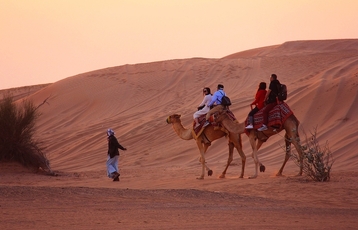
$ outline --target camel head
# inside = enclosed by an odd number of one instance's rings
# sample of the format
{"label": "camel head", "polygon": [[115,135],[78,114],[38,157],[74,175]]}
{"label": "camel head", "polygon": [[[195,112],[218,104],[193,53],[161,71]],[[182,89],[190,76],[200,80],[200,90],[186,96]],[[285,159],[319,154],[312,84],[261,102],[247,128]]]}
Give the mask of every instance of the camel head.
{"label": "camel head", "polygon": [[215,121],[219,123],[220,123],[227,118],[228,118],[226,111],[223,109],[221,109],[216,112],[218,113],[215,113]]}
{"label": "camel head", "polygon": [[178,114],[174,114],[169,116],[168,117],[166,120],[167,124],[172,124],[172,127],[179,137],[185,140],[189,140],[193,139],[192,130],[193,129],[187,129],[182,125],[180,117],[182,116]]}
{"label": "camel head", "polygon": [[221,109],[220,111],[219,109],[215,115],[215,122],[220,123],[230,132],[240,134],[245,133],[245,125],[244,123],[240,123],[236,120],[237,121],[234,121],[230,118],[225,109]]}
{"label": "camel head", "polygon": [[179,122],[180,124],[181,120],[180,119],[181,115],[177,114],[175,114],[168,116],[168,118],[166,120],[167,123],[170,124]]}

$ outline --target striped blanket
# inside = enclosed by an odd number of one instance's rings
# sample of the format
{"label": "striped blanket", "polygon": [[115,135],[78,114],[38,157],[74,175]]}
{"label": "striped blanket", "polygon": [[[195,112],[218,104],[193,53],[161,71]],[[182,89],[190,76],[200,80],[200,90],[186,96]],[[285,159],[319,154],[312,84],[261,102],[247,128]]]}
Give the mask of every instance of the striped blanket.
{"label": "striped blanket", "polygon": [[[293,112],[286,103],[282,103],[277,105],[269,112],[268,123],[268,127],[272,127],[280,129],[288,117],[292,115],[294,113]],[[254,116],[254,129],[257,129],[261,127],[263,123],[263,115],[262,110],[259,110]],[[247,118],[244,125],[248,125],[248,119]]]}

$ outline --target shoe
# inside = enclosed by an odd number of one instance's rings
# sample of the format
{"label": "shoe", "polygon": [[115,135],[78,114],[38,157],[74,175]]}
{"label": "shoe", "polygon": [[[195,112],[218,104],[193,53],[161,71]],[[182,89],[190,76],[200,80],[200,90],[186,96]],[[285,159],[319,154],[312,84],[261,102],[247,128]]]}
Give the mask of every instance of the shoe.
{"label": "shoe", "polygon": [[259,129],[258,127],[258,131],[263,131],[268,129],[266,125],[263,124]]}
{"label": "shoe", "polygon": [[251,124],[249,124],[249,125],[244,128],[246,129],[253,129],[253,125]]}
{"label": "shoe", "polygon": [[119,181],[119,176],[121,175],[117,172],[112,173],[113,175],[113,181]]}
{"label": "shoe", "polygon": [[119,173],[115,171],[116,172],[114,172],[110,175],[112,175],[112,178],[118,177],[120,174]]}
{"label": "shoe", "polygon": [[207,119],[203,126],[203,128],[209,125],[210,123]]}

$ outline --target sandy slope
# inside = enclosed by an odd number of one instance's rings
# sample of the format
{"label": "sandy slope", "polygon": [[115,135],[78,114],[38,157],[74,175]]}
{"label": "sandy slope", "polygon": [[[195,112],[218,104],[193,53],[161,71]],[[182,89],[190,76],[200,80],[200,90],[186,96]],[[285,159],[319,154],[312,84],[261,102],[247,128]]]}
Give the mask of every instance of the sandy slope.
{"label": "sandy slope", "polygon": [[[112,67],[69,77],[36,90],[28,98],[39,104],[48,97],[48,103],[41,107],[42,116],[38,123],[37,138],[45,142],[52,168],[60,174],[56,178],[11,170],[11,166],[2,166],[0,189],[7,195],[1,199],[3,212],[5,227],[17,226],[12,218],[18,210],[16,204],[24,199],[26,207],[33,205],[37,211],[42,205],[38,196],[46,197],[49,209],[54,211],[44,224],[31,220],[44,218],[39,210],[31,217],[32,210],[26,212],[28,216],[21,227],[61,226],[61,218],[65,218],[68,228],[80,227],[101,229],[105,226],[124,226],[128,228],[166,229],[175,226],[220,229],[226,227],[233,229],[237,226],[248,229],[262,227],[266,229],[308,228],[319,229],[323,226],[327,229],[335,229],[341,225],[346,229],[358,227],[358,222],[352,217],[358,213],[357,171],[358,159],[357,149],[358,81],[358,40],[329,40],[325,41],[298,41],[236,53],[220,59],[197,58]],[[245,119],[259,82],[264,81],[269,82],[270,73],[276,73],[280,81],[288,86],[289,94],[288,103],[301,123],[301,136],[304,128],[307,134],[317,126],[320,143],[328,142],[335,159],[331,183],[307,183],[304,178],[291,177],[299,170],[293,162],[289,161],[284,171],[285,177],[274,177],[284,158],[282,133],[269,139],[259,152],[259,158],[266,165],[267,171],[254,181],[245,178],[255,172],[247,136],[243,136],[244,151],[247,156],[247,165],[244,179],[238,179],[240,164],[239,154],[234,155],[235,160],[224,180],[218,179],[227,159],[227,145],[224,139],[214,142],[207,154],[207,162],[214,171],[214,176],[201,181],[194,179],[201,173],[195,141],[182,141],[165,121],[166,117],[174,113],[181,113],[184,127],[190,128],[193,112],[202,99],[201,89],[207,85],[214,91],[218,82],[223,84],[233,103],[231,109],[241,122]],[[129,149],[121,153],[120,164],[123,173],[120,184],[115,184],[105,177],[106,137],[106,128],[113,128],[121,144]],[[76,200],[73,208],[79,209],[80,220],[71,219],[71,212],[67,213],[72,199]],[[120,212],[123,218],[109,218],[111,211]],[[52,202],[52,193],[61,194],[61,198]],[[87,208],[91,211],[89,222],[85,215]],[[20,193],[25,195],[12,198],[9,194]],[[93,204],[89,200],[99,202]]]}
{"label": "sandy slope", "polygon": [[[342,170],[354,169],[358,163],[355,139],[358,131],[354,128],[358,125],[355,117],[358,112],[357,102],[358,76],[357,66],[358,62],[358,40],[338,40],[336,41],[288,42],[252,56],[243,58],[235,58],[211,59],[196,59],[174,60],[109,68],[73,76],[54,83],[28,97],[39,104],[49,96],[49,105],[44,105],[41,111],[43,115],[39,123],[39,138],[45,141],[48,147],[48,155],[51,160],[53,168],[62,171],[87,171],[103,169],[102,161],[106,151],[105,130],[110,127],[114,129],[121,143],[130,149],[121,163],[126,166],[153,166],[177,163],[186,165],[194,163],[197,156],[195,143],[180,140],[165,122],[167,116],[174,113],[181,113],[184,126],[189,127],[192,121],[192,114],[202,98],[201,88],[208,85],[213,91],[218,83],[223,83],[227,93],[233,101],[232,110],[240,121],[245,120],[248,110],[259,81],[268,81],[270,73],[276,73],[281,82],[288,84],[289,98],[287,102],[301,122],[301,127],[308,133],[317,126],[321,142],[328,141],[336,159],[335,168]],[[276,168],[282,162],[282,154],[280,150],[281,137],[277,136],[265,144],[260,154],[263,162]],[[225,140],[221,145],[216,143],[208,153],[209,162],[226,162]],[[250,155],[250,148],[245,137],[244,152]]]}

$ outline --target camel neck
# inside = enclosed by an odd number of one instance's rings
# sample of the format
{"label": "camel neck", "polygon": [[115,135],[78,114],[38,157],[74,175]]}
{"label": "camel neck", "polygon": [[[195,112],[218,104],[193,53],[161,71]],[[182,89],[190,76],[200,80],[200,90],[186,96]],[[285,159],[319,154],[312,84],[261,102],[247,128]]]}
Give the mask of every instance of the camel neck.
{"label": "camel neck", "polygon": [[192,133],[190,129],[183,128],[185,127],[180,123],[173,123],[173,128],[175,132],[176,132],[179,137],[185,140],[188,140],[193,139]]}

